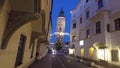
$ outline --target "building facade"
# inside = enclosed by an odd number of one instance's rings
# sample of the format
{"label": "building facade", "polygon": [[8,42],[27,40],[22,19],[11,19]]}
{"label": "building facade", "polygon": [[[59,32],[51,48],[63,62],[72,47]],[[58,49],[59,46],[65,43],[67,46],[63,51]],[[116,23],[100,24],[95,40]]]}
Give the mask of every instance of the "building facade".
{"label": "building facade", "polygon": [[57,18],[57,21],[56,32],[58,32],[57,36],[56,34],[56,38],[57,42],[59,39],[61,43],[62,42],[63,44],[64,40],[64,35],[63,34],[65,30],[65,18],[63,9],[62,8]]}
{"label": "building facade", "polygon": [[71,11],[72,18],[71,23],[71,37],[72,35],[71,41],[71,45],[75,45],[75,55],[84,58],[86,58],[94,60],[103,60],[113,64],[119,65],[120,63],[120,43],[119,39],[120,31],[120,7],[119,0],[80,0],[80,1],[76,7]]}
{"label": "building facade", "polygon": [[51,23],[51,19],[50,15],[51,11],[52,0],[0,0],[0,68],[27,68],[36,58],[39,59],[44,56],[47,52],[47,46],[49,42],[49,36],[52,25]]}

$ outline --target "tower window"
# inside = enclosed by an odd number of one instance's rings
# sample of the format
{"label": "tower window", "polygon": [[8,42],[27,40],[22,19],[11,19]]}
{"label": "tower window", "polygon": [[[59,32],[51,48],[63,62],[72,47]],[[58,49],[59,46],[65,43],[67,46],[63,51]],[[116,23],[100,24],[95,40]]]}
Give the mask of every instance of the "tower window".
{"label": "tower window", "polygon": [[59,29],[61,32],[61,27]]}

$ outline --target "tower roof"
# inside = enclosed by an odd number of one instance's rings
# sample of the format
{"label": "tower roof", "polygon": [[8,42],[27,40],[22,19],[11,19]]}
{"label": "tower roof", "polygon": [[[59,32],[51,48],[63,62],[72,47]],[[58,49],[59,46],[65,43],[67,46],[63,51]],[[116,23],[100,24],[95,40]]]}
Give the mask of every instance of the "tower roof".
{"label": "tower roof", "polygon": [[63,8],[62,8],[58,16],[59,17],[65,17],[64,14]]}

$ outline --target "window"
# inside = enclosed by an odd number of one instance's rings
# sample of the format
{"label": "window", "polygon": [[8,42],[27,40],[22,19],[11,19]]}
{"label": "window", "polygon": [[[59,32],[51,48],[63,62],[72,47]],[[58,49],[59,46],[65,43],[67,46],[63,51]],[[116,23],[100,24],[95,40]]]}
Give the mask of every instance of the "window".
{"label": "window", "polygon": [[72,41],[75,41],[76,36],[72,36]]}
{"label": "window", "polygon": [[112,61],[117,62],[119,61],[119,56],[118,58],[119,52],[118,50],[111,50],[111,57]]}
{"label": "window", "polygon": [[96,34],[101,33],[101,26],[100,21],[96,23]]}
{"label": "window", "polygon": [[86,32],[86,36],[87,38],[90,37],[90,29],[87,29]]}
{"label": "window", "polygon": [[61,27],[59,29],[61,32]]}
{"label": "window", "polygon": [[80,17],[80,23],[82,23],[82,17]]}
{"label": "window", "polygon": [[107,32],[110,32],[110,24],[107,24]]}
{"label": "window", "polygon": [[71,48],[73,48],[71,49],[75,48],[75,46],[73,43]]}
{"label": "window", "polygon": [[120,18],[119,18],[115,20],[115,30],[120,30]]}
{"label": "window", "polygon": [[40,12],[40,0],[34,0],[34,12]]}
{"label": "window", "polygon": [[101,9],[103,6],[103,0],[98,0],[98,9]]}
{"label": "window", "polygon": [[26,41],[26,36],[22,35],[20,37],[20,41],[19,42],[17,54],[15,64],[15,68],[23,63],[22,61],[23,61],[24,50]]}
{"label": "window", "polygon": [[76,28],[76,23],[73,23],[73,29]]}
{"label": "window", "polygon": [[79,41],[81,38],[81,33],[79,33]]}
{"label": "window", "polygon": [[88,1],[90,0],[86,0],[86,4]]}
{"label": "window", "polygon": [[86,14],[86,19],[89,18],[89,11],[87,11]]}

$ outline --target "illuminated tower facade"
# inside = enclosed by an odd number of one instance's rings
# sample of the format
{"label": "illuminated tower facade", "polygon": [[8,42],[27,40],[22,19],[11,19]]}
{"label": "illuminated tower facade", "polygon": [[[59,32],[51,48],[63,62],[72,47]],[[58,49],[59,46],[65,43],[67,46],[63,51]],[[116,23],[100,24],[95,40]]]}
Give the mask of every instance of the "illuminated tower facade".
{"label": "illuminated tower facade", "polygon": [[56,35],[56,41],[58,41],[58,40],[63,43],[64,41],[64,35],[63,34],[65,30],[65,18],[63,9],[62,8],[57,18],[57,21],[56,32],[60,33]]}

